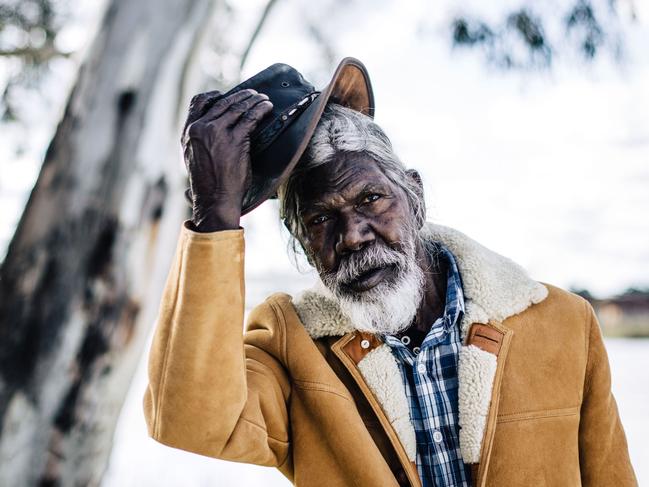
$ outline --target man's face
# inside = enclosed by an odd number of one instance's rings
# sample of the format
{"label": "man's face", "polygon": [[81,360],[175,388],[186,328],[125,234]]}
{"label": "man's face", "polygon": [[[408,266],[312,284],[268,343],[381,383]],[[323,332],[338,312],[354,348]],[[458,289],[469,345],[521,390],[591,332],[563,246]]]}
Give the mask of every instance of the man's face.
{"label": "man's face", "polygon": [[[416,258],[416,242],[417,228],[405,192],[386,177],[373,159],[366,155],[349,153],[310,171],[298,194],[299,214],[304,230],[301,240],[305,250],[327,288],[331,291],[359,327],[368,331],[396,331],[408,325],[419,302],[422,277]],[[405,293],[412,295],[407,299],[416,302],[404,306]],[[400,308],[398,315],[385,317],[385,313],[395,313],[394,307]],[[382,324],[374,323],[380,315]]]}

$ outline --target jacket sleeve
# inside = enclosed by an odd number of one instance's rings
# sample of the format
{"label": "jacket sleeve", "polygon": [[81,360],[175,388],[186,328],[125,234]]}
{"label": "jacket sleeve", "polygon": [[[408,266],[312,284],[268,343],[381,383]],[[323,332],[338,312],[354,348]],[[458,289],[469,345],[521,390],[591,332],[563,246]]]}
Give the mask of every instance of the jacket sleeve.
{"label": "jacket sleeve", "polygon": [[587,362],[579,432],[579,451],[582,482],[584,486],[610,486],[614,485],[618,487],[637,486],[637,481],[629,457],[627,443],[615,400],[611,391],[611,377],[608,359],[598,321],[590,304],[586,303],[588,326]]}
{"label": "jacket sleeve", "polygon": [[182,227],[176,254],[163,295],[149,358],[149,382],[144,399],[144,412],[150,436],[164,444],[211,457],[277,467],[290,477],[290,451],[287,405],[291,386],[281,360],[285,353],[284,338],[273,302],[268,301],[252,311],[244,341],[243,327],[244,307],[244,242],[242,229],[201,234]]}

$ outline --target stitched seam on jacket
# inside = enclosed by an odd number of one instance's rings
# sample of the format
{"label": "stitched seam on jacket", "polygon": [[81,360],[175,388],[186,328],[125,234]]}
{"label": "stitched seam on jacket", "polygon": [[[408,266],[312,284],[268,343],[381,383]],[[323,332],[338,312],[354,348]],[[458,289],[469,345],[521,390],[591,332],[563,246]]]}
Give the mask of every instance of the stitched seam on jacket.
{"label": "stitched seam on jacket", "polygon": [[[246,357],[245,361],[250,361],[266,369],[274,376],[274,372],[271,367],[251,357]],[[249,369],[246,364],[246,372],[251,372],[259,374],[266,377],[262,372],[253,369]],[[278,383],[282,400],[286,405],[286,398],[284,398],[284,391],[282,387]]]}
{"label": "stitched seam on jacket", "polygon": [[[281,440],[270,435],[267,428],[256,423],[242,416],[239,416],[242,420],[262,430],[266,435],[268,439],[287,446],[287,452],[285,457],[281,461],[277,461],[279,466],[283,465],[288,460],[290,453],[290,438],[286,440]],[[246,359],[258,364],[265,368],[269,370],[273,373],[272,369],[267,365],[255,359],[246,356]],[[279,385],[282,396],[282,401],[286,403],[281,386]],[[254,372],[258,374],[262,374],[261,372],[246,368],[247,371]]]}
{"label": "stitched seam on jacket", "polygon": [[497,422],[501,423],[526,420],[530,420],[575,415],[579,413],[579,406],[575,406],[575,407],[556,409],[541,411],[535,411],[516,413],[502,415],[497,417]]}
{"label": "stitched seam on jacket", "polygon": [[331,393],[347,400],[353,402],[350,398],[326,384],[322,383],[303,380],[297,379],[293,379],[294,384],[296,388],[303,390],[307,390]]}
{"label": "stitched seam on jacket", "polygon": [[590,342],[592,330],[593,322],[593,316],[590,311],[588,302],[584,299],[584,306],[587,318],[589,318],[585,320],[586,324],[586,335],[585,339],[586,347],[586,366],[582,399],[582,403],[589,391],[591,386],[591,371]]}
{"label": "stitched seam on jacket", "polygon": [[[154,438],[160,438],[160,418],[162,414],[162,399],[166,386],[167,370],[167,364],[170,351],[174,327],[172,327],[167,338],[162,367],[161,372],[161,377],[159,386],[158,397],[156,401],[156,409],[153,428]],[[176,314],[179,289],[180,288],[179,283],[181,278],[182,262],[185,253],[186,237],[184,234],[183,237],[178,258],[180,261],[178,276],[176,282],[173,304],[173,308],[170,312],[172,324]]]}
{"label": "stitched seam on jacket", "polygon": [[[278,327],[280,335],[280,358],[285,363],[279,365],[283,367],[288,367],[288,363],[286,351],[285,317],[279,305],[278,307],[274,301],[269,301],[269,304],[274,313],[279,326]],[[280,461],[278,461],[278,466],[284,465],[288,461],[290,454],[290,437],[287,441],[283,440],[280,440],[269,435],[267,428],[261,426],[245,418],[241,417],[244,420],[249,423],[262,429],[270,440],[287,445],[287,452],[285,457]],[[246,357],[246,360],[250,360],[269,370],[274,376],[274,373],[271,367],[251,357]],[[283,388],[278,384],[282,395],[282,399],[286,405]],[[259,374],[260,372],[252,370]],[[281,313],[281,321],[279,315]],[[289,376],[288,371],[287,372],[287,376]]]}
{"label": "stitched seam on jacket", "polygon": [[[286,319],[283,311],[280,305],[274,299],[268,301],[278,323],[278,331],[280,335],[280,364],[284,369],[290,381],[290,375],[288,372],[289,363],[287,354],[286,337]],[[284,390],[280,387],[283,395]]]}
{"label": "stitched seam on jacket", "polygon": [[258,428],[263,431],[266,435],[268,439],[275,441],[275,442],[284,444],[289,445],[290,442],[287,440],[281,440],[276,438],[269,435],[267,429],[253,421],[242,416],[241,415],[240,419],[245,422],[253,426]]}
{"label": "stitched seam on jacket", "polygon": [[[274,375],[274,373],[271,367],[255,359],[250,357],[246,357],[246,361],[250,361],[268,370]],[[246,372],[249,372],[258,374],[265,378],[266,377],[267,377],[264,373],[254,369],[248,368],[246,365]],[[279,388],[283,397],[283,392],[282,387],[278,385]]]}
{"label": "stitched seam on jacket", "polygon": [[288,365],[287,349],[286,344],[286,318],[283,310],[281,306],[273,299],[271,306],[273,310],[279,324],[280,340],[280,350],[281,358],[284,362],[285,365]]}

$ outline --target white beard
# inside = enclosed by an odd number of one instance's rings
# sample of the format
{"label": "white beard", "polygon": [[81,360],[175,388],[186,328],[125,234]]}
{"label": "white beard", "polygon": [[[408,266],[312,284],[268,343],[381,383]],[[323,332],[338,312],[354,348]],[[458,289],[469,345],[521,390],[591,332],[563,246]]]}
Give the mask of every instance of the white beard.
{"label": "white beard", "polygon": [[331,289],[323,283],[322,286],[330,297],[337,303],[341,311],[350,321],[356,330],[376,334],[392,335],[407,328],[413,321],[423,296],[424,273],[418,264],[413,251],[404,256],[406,265],[393,282],[382,282],[375,287],[365,292],[354,294],[344,294]]}
{"label": "white beard", "polygon": [[359,300],[350,299],[346,297],[339,298],[338,303],[342,311],[358,330],[375,334],[393,335],[408,327],[413,321],[422,298],[422,284],[423,276],[420,268],[416,266],[412,271],[402,277],[399,281],[392,285],[384,286],[379,285],[363,294],[363,298]]}

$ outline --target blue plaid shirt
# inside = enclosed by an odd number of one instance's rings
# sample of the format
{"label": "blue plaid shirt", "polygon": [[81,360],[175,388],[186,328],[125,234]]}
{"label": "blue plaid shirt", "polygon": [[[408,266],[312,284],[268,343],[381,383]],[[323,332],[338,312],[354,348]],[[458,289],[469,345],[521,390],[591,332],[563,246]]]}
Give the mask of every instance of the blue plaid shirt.
{"label": "blue plaid shirt", "polygon": [[410,405],[410,416],[416,433],[417,449],[416,463],[423,487],[438,486],[469,486],[471,481],[470,468],[463,462],[459,441],[458,406],[458,378],[457,369],[461,340],[459,323],[464,312],[464,299],[460,275],[453,254],[440,244],[435,252],[440,261],[445,260],[448,266],[446,298],[444,314],[434,322],[419,348],[415,347],[411,349],[407,346],[410,341],[408,330],[402,334],[401,339],[394,336],[384,336],[385,342],[389,345],[399,364]]}

